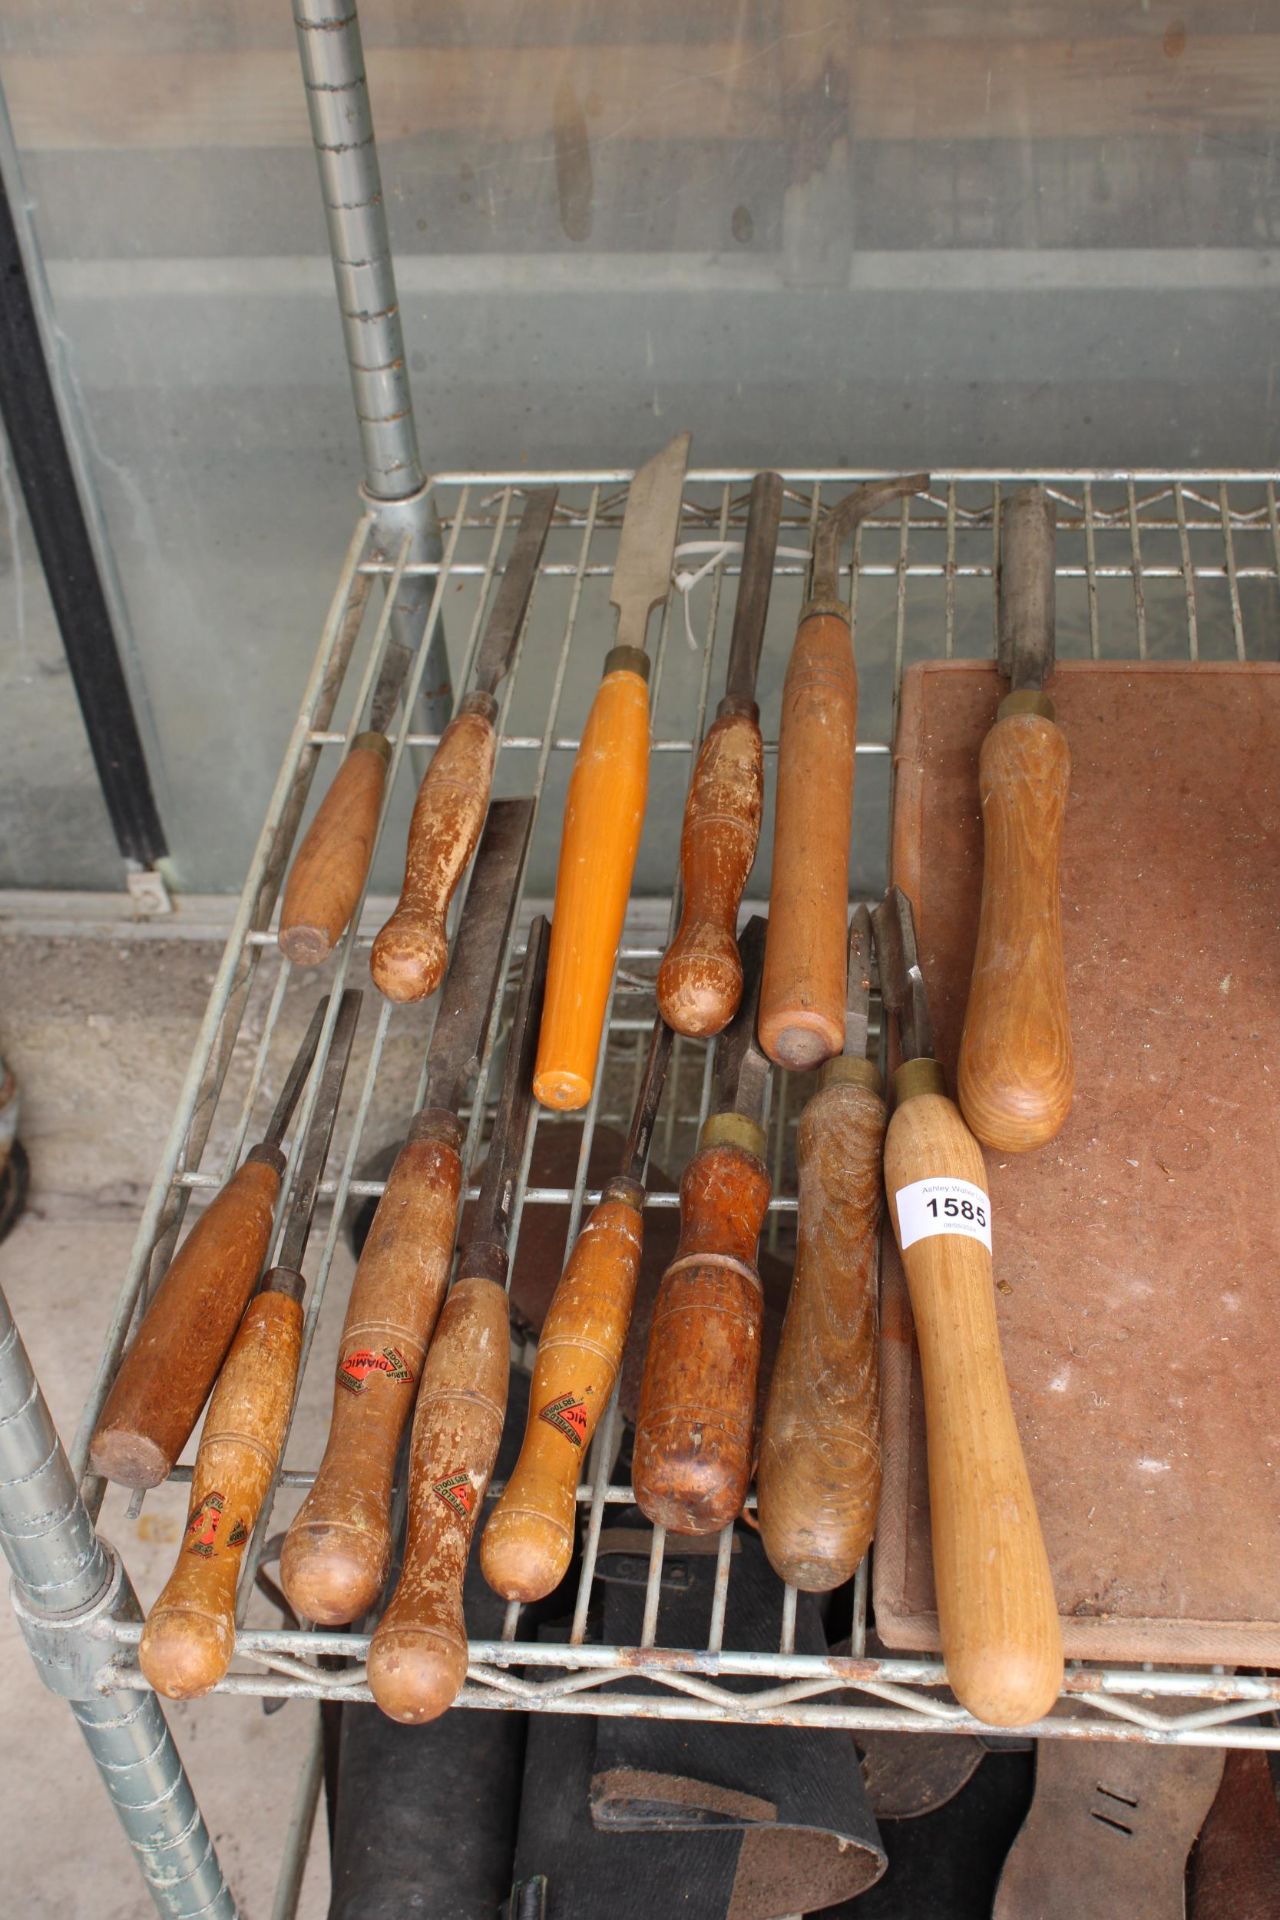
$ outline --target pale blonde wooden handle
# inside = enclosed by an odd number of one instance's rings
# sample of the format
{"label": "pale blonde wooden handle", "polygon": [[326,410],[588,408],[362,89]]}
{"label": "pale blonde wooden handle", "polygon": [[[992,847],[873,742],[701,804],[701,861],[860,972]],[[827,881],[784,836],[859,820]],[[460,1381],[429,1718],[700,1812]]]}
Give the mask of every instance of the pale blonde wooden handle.
{"label": "pale blonde wooden handle", "polygon": [[505,1413],[509,1370],[509,1322],[504,1288],[485,1278],[459,1279],[445,1303],[426,1363],[411,1439],[408,1529],[403,1567],[393,1597],[373,1636],[367,1662],[368,1682],[378,1705],[393,1719],[414,1725],[435,1719],[452,1704],[466,1677],[467,1639],[461,1592],[471,1540],[497,1455]]}
{"label": "pale blonde wooden handle", "polygon": [[444,975],[448,957],[445,921],[451,899],[475,852],[489,802],[496,750],[493,699],[482,694],[469,696],[443,734],[418,793],[409,830],[404,883],[396,909],[374,940],[370,964],[373,981],[387,998],[398,1003],[416,1002],[434,992]]}
{"label": "pale blonde wooden handle", "polygon": [[[917,1240],[902,1253],[920,1355],[924,1390],[934,1570],[944,1658],[955,1697],[981,1721],[999,1726],[1025,1725],[1048,1714],[1062,1686],[1063,1662],[1060,1626],[1050,1570],[1009,1394],[996,1319],[991,1255],[980,1241],[943,1234]],[[892,1116],[886,1138],[885,1175],[890,1214],[901,1245],[897,1194],[915,1181],[946,1174],[987,1190],[981,1150],[954,1104],[942,1093],[923,1093],[902,1101]]]}
{"label": "pale blonde wooden handle", "polygon": [[1059,858],[1070,775],[1070,754],[1066,738],[1051,718],[1025,710],[999,717],[984,741],[978,768],[984,832],[984,865],[979,928],[958,1066],[958,1096],[964,1116],[979,1139],[1002,1152],[1018,1152],[1044,1145],[1058,1133],[1070,1109],[1075,1081],[1062,945],[1059,891]]}
{"label": "pale blonde wooden handle", "polygon": [[158,1692],[177,1700],[206,1694],[226,1673],[234,1648],[234,1606],[242,1558],[280,1455],[297,1377],[303,1327],[299,1279],[295,1294],[270,1288],[250,1301],[210,1403],[194,1469],[186,1530],[173,1573],[148,1615],[139,1649],[139,1666]]}
{"label": "pale blonde wooden handle", "polygon": [[370,732],[356,736],[296,855],[286,885],[280,916],[279,945],[296,966],[320,965],[334,947],[355,911],[368,874],[384,790],[390,749],[384,735]]}
{"label": "pale blonde wooden handle", "polygon": [[642,1252],[643,1220],[637,1183],[620,1181],[606,1191],[580,1235],[554,1295],[541,1334],[530,1393],[528,1421],[518,1462],[487,1524],[481,1548],[481,1565],[489,1585],[507,1600],[536,1601],[553,1591],[568,1570],[574,1546],[576,1492],[583,1459],[616,1381],[632,1313]]}

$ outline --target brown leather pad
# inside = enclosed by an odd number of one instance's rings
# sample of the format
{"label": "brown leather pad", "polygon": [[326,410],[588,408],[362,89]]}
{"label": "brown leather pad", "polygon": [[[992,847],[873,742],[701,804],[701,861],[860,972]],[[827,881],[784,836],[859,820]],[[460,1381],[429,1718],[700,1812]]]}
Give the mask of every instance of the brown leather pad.
{"label": "brown leather pad", "polygon": [[[1064,947],[1076,1065],[1075,1105],[1059,1138],[1036,1154],[986,1157],[993,1207],[997,1308],[1014,1405],[1051,1562],[1068,1658],[1280,1664],[1280,1401],[1274,1387],[1280,1311],[1280,667],[1066,662],[1051,687],[1073,760],[1062,867]],[[905,675],[897,745],[892,872],[914,900],[939,1056],[952,1084],[976,933],[982,858],[976,763],[1003,688],[991,666],[932,662]],[[884,1491],[874,1560],[875,1619],[886,1644],[916,1650],[938,1646],[921,1389],[904,1278],[890,1234],[882,1266]]]}

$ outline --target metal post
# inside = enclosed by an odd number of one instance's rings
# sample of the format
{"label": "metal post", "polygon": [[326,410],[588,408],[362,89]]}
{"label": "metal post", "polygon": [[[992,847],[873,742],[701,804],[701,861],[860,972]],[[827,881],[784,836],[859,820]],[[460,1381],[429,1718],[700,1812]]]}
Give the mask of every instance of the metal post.
{"label": "metal post", "polygon": [[[442,550],[437,516],[419,457],[398,300],[355,0],[293,0],[293,12],[365,470],[364,496],[377,515],[375,538],[384,554],[394,558],[407,531],[413,536],[409,564],[440,561]],[[443,631],[438,623],[431,642],[419,706],[427,732],[441,732],[452,714],[452,694]],[[434,584],[430,575],[405,573],[392,616],[393,640],[415,651],[421,639]]]}
{"label": "metal post", "polygon": [[129,1690],[115,1665],[114,1622],[139,1619],[140,1609],[121,1561],[96,1534],[5,1298],[0,1290],[0,1542],[13,1574],[11,1593],[19,1623],[42,1678],[51,1690],[68,1698],[159,1914],[171,1920],[236,1920],[236,1906],[155,1694]]}

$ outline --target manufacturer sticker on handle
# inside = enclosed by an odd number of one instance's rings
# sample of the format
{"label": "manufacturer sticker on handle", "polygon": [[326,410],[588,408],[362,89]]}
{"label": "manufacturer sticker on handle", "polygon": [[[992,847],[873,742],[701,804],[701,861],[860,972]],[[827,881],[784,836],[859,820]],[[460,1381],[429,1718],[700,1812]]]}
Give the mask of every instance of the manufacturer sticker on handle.
{"label": "manufacturer sticker on handle", "polygon": [[992,1252],[990,1198],[980,1187],[963,1179],[945,1176],[935,1176],[911,1183],[896,1193],[899,1244],[903,1252],[919,1240],[940,1235],[955,1235],[979,1241]]}

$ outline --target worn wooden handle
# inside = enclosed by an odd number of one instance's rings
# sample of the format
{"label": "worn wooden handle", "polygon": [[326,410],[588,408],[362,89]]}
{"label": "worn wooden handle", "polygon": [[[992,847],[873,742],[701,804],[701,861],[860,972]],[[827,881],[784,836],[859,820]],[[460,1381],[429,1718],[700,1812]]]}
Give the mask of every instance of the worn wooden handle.
{"label": "worn wooden handle", "polygon": [[698,757],[685,812],[681,843],[683,903],[680,925],[658,973],[657,1002],[664,1019],[674,1030],[690,1036],[710,1036],[722,1030],[736,1011],[742,991],[742,971],[736,940],[737,909],[756,854],[763,804],[763,750],[756,709],[752,707],[718,717],[708,732]]}
{"label": "worn wooden handle", "polygon": [[236,1589],[244,1550],[279,1459],[297,1377],[302,1336],[301,1278],[276,1271],[248,1306],[211,1401],[195,1464],[186,1530],[173,1573],[149,1613],[139,1647],[139,1666],[157,1691],[175,1700],[206,1694],[227,1672],[234,1646]]}
{"label": "worn wooden handle", "polygon": [[481,1565],[489,1585],[507,1600],[536,1601],[553,1591],[569,1569],[575,1537],[576,1492],[583,1459],[617,1380],[634,1302],[643,1244],[642,1190],[636,1182],[620,1179],[607,1188],[579,1237],[553,1297],[540,1338],[530,1394],[528,1422],[518,1462],[488,1522],[481,1545]]}
{"label": "worn wooden handle", "polygon": [[392,1168],[358,1264],[339,1347],[330,1431],[319,1473],[288,1531],[281,1557],[281,1580],[286,1595],[298,1614],[324,1625],[347,1624],[371,1610],[382,1590],[390,1562],[392,1482],[398,1445],[413,1406],[423,1361],[447,1285],[457,1223],[461,1185],[460,1128],[451,1114],[422,1115]]}
{"label": "worn wooden handle", "polygon": [[389,753],[388,743],[382,734],[366,733],[356,736],[295,857],[285,890],[280,916],[279,945],[295,965],[318,966],[333,949],[355,911],[368,874],[384,790]]}
{"label": "worn wooden handle", "polygon": [[[934,1569],[944,1659],[955,1696],[979,1719],[994,1725],[1024,1725],[1047,1714],[1061,1688],[1063,1660],[1060,1628],[1050,1571],[1009,1394],[996,1319],[991,1256],[980,1241],[944,1233],[916,1240],[903,1253],[923,1377]],[[917,1181],[948,1174],[987,1190],[981,1151],[954,1104],[941,1093],[923,1093],[897,1106],[886,1137],[885,1176],[891,1217],[901,1245],[898,1193]]]}
{"label": "worn wooden handle", "polygon": [[275,1148],[256,1148],[193,1226],[157,1289],[107,1399],[91,1442],[90,1463],[94,1471],[131,1488],[151,1488],[165,1479],[185,1446],[225,1357],[266,1258],[284,1162]]}
{"label": "worn wooden handle", "polygon": [[771,896],[759,1019],[760,1044],[777,1064],[796,1069],[812,1068],[841,1050],[844,1038],[847,900],[857,711],[857,683],[848,621],[835,612],[815,612],[802,620],[784,682],[779,747]]}
{"label": "worn wooden handle", "polygon": [[805,1107],[798,1130],[798,1241],[793,1282],[763,1423],[757,1479],[758,1519],[768,1558],[784,1580],[807,1591],[828,1592],[852,1576],[870,1544],[878,1510],[881,1480],[877,1286],[885,1107],[868,1062],[842,1060],[832,1064],[865,1069],[867,1081],[838,1080],[824,1086]]}
{"label": "worn wooden handle", "polygon": [[663,1276],[655,1308],[642,1380],[633,1461],[633,1484],[638,1504],[652,1522],[683,1535],[713,1533],[730,1523],[741,1509],[750,1482],[762,1319],[761,1285],[755,1265],[758,1240],[770,1196],[770,1178],[758,1154],[731,1144],[703,1144],[690,1163],[681,1185],[681,1230],[675,1258]]}
{"label": "worn wooden handle", "polygon": [[642,829],[648,785],[649,725],[647,683],[639,673],[621,667],[606,674],[595,697],[568,788],[557,877],[545,997],[534,1080],[535,1097],[543,1104],[563,1111],[582,1107],[588,1101],[594,1080],[605,1011]]}
{"label": "worn wooden handle", "polygon": [[419,790],[409,830],[404,883],[396,909],[374,940],[370,963],[373,980],[385,997],[397,1003],[417,1002],[435,991],[444,975],[448,957],[445,920],[452,897],[475,852],[489,802],[496,750],[495,705],[490,695],[470,695],[444,732]]}
{"label": "worn wooden handle", "polygon": [[1051,718],[1026,710],[999,717],[984,741],[978,767],[984,832],[984,866],[978,938],[958,1065],[958,1094],[965,1117],[979,1139],[1003,1152],[1023,1151],[1045,1144],[1057,1134],[1069,1113],[1073,1092],[1073,1062],[1062,945],[1059,893],[1059,856],[1070,775],[1070,752],[1064,735]]}
{"label": "worn wooden handle", "polygon": [[435,1719],[450,1706],[465,1680],[468,1652],[461,1591],[471,1540],[497,1454],[505,1414],[509,1367],[508,1302],[503,1288],[487,1278],[460,1279],[446,1301],[427,1360],[412,1432],[407,1537],[403,1567],[392,1599],[373,1636],[366,1665],[374,1701],[392,1718],[411,1725]]}

